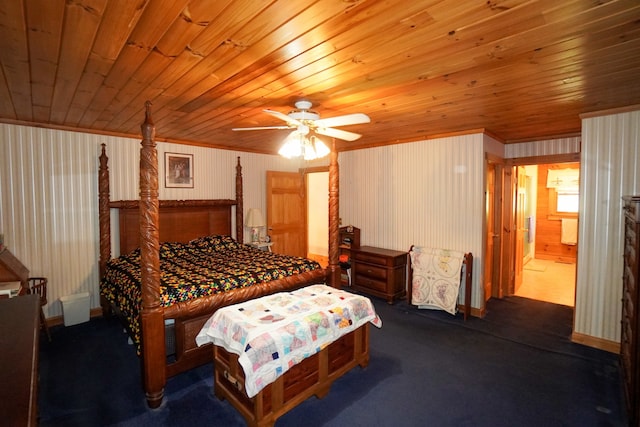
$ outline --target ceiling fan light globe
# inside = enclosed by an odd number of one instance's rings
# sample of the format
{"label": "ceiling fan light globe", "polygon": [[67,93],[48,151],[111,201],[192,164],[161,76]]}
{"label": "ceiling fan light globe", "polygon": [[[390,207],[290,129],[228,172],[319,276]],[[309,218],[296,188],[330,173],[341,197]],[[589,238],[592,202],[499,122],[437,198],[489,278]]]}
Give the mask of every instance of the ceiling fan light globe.
{"label": "ceiling fan light globe", "polygon": [[306,145],[304,148],[304,157],[303,155],[304,160],[311,161],[309,160],[314,160],[318,157],[313,148],[311,145]]}
{"label": "ceiling fan light globe", "polygon": [[285,142],[278,152],[282,157],[289,158],[300,157],[302,154],[302,146],[297,138],[286,138]]}
{"label": "ceiling fan light globe", "polygon": [[313,144],[314,148],[314,150],[318,158],[321,158],[327,156],[330,152],[330,150],[325,143],[321,140],[315,137],[312,137]]}

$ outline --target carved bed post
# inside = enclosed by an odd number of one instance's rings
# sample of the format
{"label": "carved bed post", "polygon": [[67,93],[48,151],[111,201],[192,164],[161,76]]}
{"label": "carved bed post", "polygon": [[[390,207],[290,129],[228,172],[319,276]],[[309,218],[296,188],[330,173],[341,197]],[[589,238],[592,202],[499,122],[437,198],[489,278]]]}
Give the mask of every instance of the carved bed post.
{"label": "carved bed post", "polygon": [[237,157],[236,176],[236,241],[240,243],[244,243],[243,236],[243,231],[244,227],[243,220],[243,186],[242,167],[240,161],[240,156]]}
{"label": "carved bed post", "polygon": [[[106,264],[111,257],[110,222],[110,210],[109,206],[110,196],[109,180],[108,159],[106,152],[106,146],[103,142],[99,162],[99,244],[100,248],[99,269],[99,275],[100,281],[104,276]],[[110,314],[110,303],[100,294],[100,303],[102,308],[103,316]]]}
{"label": "carved bed post", "polygon": [[329,248],[329,256],[328,277],[330,286],[337,288],[341,288],[341,272],[339,266],[339,174],[338,155],[335,145],[335,139],[333,138],[330,156],[329,173],[329,240],[328,244]]}
{"label": "carved bed post", "polygon": [[149,407],[156,408],[162,403],[164,388],[166,381],[166,355],[163,310],[160,303],[159,220],[158,184],[158,163],[155,139],[155,127],[152,120],[150,108],[151,103],[147,101],[146,106],[145,120],[141,127],[143,138],[141,142],[140,161],[140,201],[139,206],[140,224],[140,248],[142,307],[141,311],[142,347],[142,369],[144,386]]}

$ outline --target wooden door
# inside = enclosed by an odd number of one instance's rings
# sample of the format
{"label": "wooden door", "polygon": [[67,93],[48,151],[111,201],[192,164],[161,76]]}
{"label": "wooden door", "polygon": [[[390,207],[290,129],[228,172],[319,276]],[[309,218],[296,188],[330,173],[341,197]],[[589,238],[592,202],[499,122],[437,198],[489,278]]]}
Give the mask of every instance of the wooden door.
{"label": "wooden door", "polygon": [[513,167],[506,167],[503,169],[502,182],[502,187],[501,220],[500,225],[501,229],[500,234],[500,254],[500,264],[498,297],[501,298],[513,294],[513,288],[514,278],[513,274],[514,268],[514,249],[515,245],[514,216],[515,190],[518,187],[514,181],[514,176]]}
{"label": "wooden door", "polygon": [[503,222],[509,217],[505,213],[505,204],[510,200],[508,196],[509,184],[504,182],[508,179],[510,168],[506,167],[503,159],[499,158],[487,159],[486,206],[487,223],[484,273],[485,299],[493,298],[502,298],[505,294],[506,284],[508,280],[503,271],[506,256],[504,242],[509,240],[508,226]]}
{"label": "wooden door", "polygon": [[517,173],[517,188],[515,208],[515,228],[516,232],[515,237],[515,245],[514,294],[522,284],[523,278],[524,244],[525,227],[526,195],[527,190],[526,185],[526,172],[524,166],[518,166],[516,173]]}
{"label": "wooden door", "polygon": [[492,296],[493,282],[493,271],[495,240],[497,236],[495,229],[495,189],[496,169],[494,163],[487,164],[486,185],[486,197],[485,201],[486,205],[486,243],[485,254],[484,277],[484,301],[486,301]]}
{"label": "wooden door", "polygon": [[271,251],[283,254],[306,257],[307,251],[307,218],[304,175],[296,172],[287,172],[267,171],[266,179],[267,183],[267,229],[273,243]]}

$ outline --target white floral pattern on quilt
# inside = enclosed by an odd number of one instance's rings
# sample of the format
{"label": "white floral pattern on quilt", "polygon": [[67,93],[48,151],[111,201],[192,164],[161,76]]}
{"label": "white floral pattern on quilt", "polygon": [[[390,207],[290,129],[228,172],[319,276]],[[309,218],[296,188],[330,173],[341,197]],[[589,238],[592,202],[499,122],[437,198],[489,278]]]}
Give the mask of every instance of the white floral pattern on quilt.
{"label": "white floral pattern on quilt", "polygon": [[290,292],[281,292],[219,309],[207,321],[195,339],[199,346],[210,342],[223,347],[228,351],[239,355],[239,362],[245,374],[245,392],[250,398],[302,360],[318,352],[334,341],[368,322],[380,328],[382,324],[369,298],[323,285],[313,285]]}
{"label": "white floral pattern on quilt", "polygon": [[457,305],[460,283],[460,275],[464,256],[464,252],[442,249],[419,247],[413,247],[410,253],[413,272],[412,289],[412,304],[424,309],[441,309],[455,315],[457,311]]}

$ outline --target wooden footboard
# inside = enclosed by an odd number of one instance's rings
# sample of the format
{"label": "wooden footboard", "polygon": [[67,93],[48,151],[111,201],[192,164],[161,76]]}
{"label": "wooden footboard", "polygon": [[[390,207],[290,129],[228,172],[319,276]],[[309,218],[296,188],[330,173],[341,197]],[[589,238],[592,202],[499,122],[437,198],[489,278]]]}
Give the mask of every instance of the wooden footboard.
{"label": "wooden footboard", "polygon": [[365,368],[369,362],[369,322],[359,328],[335,341],[318,353],[305,359],[258,393],[254,398],[248,398],[244,390],[244,373],[238,361],[238,355],[227,352],[223,347],[213,346],[214,368],[214,393],[220,399],[226,399],[237,409],[251,427],[272,426],[277,419],[313,395],[321,398],[327,395],[333,382],[357,365]]}

